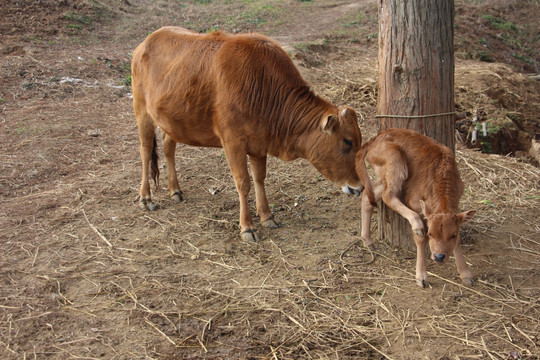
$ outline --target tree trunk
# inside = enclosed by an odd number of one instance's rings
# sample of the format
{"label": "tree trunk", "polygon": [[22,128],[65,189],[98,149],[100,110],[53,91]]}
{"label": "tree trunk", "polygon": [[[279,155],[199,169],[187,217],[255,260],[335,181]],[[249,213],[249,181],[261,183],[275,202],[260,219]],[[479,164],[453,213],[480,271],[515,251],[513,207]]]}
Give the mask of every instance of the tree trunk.
{"label": "tree trunk", "polygon": [[[454,23],[454,0],[379,0],[378,108],[379,130],[390,128],[409,128],[431,137],[453,149],[455,136],[453,27]],[[415,249],[411,228],[408,222],[382,204],[379,214],[379,233],[382,238],[401,248]]]}

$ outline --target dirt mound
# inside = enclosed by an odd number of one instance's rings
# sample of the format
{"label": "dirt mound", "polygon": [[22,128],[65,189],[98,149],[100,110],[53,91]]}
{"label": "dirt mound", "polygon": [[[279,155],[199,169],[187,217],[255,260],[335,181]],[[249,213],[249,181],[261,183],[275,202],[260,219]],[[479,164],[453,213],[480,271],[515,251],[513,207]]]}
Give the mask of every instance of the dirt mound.
{"label": "dirt mound", "polygon": [[456,1],[456,56],[464,60],[472,59],[484,62],[494,62],[510,64],[519,72],[528,73],[540,73],[540,43],[538,39],[540,32],[540,24],[537,17],[540,7],[539,2],[524,0],[495,0],[497,1],[482,2]]}
{"label": "dirt mound", "polygon": [[540,82],[531,79],[526,75],[514,72],[509,65],[493,63],[482,63],[466,61],[459,62],[456,68],[456,106],[461,118],[457,121],[457,129],[461,135],[462,141],[472,147],[478,148],[487,153],[508,154],[529,158],[528,153],[533,140],[540,140]]}

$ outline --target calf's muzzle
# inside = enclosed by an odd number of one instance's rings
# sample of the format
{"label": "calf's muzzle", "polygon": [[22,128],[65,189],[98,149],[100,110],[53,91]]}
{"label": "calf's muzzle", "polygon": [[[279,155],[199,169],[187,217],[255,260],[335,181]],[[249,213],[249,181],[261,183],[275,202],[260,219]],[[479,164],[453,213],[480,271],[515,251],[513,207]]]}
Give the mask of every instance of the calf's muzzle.
{"label": "calf's muzzle", "polygon": [[438,263],[443,263],[446,256],[445,254],[440,254],[434,253],[433,256],[434,261]]}

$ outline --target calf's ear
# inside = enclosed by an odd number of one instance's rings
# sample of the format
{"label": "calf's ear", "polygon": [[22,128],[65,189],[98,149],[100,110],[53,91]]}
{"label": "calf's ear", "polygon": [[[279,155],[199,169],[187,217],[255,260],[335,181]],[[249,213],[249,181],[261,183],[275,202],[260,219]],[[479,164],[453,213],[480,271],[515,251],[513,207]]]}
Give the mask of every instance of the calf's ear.
{"label": "calf's ear", "polygon": [[460,223],[463,223],[469,221],[475,215],[477,211],[475,210],[470,210],[461,213],[457,215]]}
{"label": "calf's ear", "polygon": [[333,114],[329,116],[324,118],[323,119],[321,123],[322,130],[330,135],[332,135],[335,130],[339,125],[339,119],[337,115],[338,114]]}

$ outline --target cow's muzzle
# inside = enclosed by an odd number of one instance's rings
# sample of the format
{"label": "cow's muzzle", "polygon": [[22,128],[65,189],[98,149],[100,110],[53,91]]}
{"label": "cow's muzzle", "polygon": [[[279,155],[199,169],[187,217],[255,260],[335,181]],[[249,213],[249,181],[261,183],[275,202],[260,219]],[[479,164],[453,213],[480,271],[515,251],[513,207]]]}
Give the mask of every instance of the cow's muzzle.
{"label": "cow's muzzle", "polygon": [[359,185],[361,186],[357,188],[353,188],[348,185],[346,185],[342,187],[342,191],[347,194],[350,195],[360,196],[360,195],[364,188],[363,185]]}

